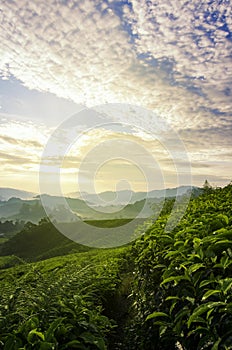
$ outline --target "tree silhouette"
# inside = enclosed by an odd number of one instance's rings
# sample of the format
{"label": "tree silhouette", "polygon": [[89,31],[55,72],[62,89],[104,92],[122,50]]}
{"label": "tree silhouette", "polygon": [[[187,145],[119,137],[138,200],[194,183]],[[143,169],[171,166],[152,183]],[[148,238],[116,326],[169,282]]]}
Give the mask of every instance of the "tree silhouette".
{"label": "tree silhouette", "polygon": [[203,188],[205,192],[209,192],[212,188],[212,187],[208,181],[207,179],[206,179],[203,185]]}

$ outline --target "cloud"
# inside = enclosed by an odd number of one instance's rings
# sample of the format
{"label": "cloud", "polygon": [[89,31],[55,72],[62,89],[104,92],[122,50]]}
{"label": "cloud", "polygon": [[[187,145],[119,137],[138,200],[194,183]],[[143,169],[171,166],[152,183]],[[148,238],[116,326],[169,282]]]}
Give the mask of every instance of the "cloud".
{"label": "cloud", "polygon": [[7,136],[1,136],[0,134],[0,140],[5,143],[12,144],[16,146],[18,145],[23,146],[30,146],[30,147],[43,149],[43,145],[38,142],[39,141],[27,140],[19,140],[15,138]]}
{"label": "cloud", "polygon": [[[3,50],[3,63],[5,67],[9,68],[10,72],[23,81],[28,87],[43,90],[50,90],[60,96],[67,97],[82,103],[91,100],[97,101],[99,94],[105,94],[105,99],[109,95],[106,86],[130,65],[133,55],[127,46],[128,38],[120,28],[119,18],[109,9],[101,13],[97,8],[98,4],[93,1],[74,2],[73,4],[54,1],[34,3],[27,1],[22,1],[19,3],[5,3],[3,10],[4,16],[4,26],[5,40]],[[9,36],[13,37],[9,42]]]}
{"label": "cloud", "polygon": [[[13,164],[15,166],[23,164],[28,164],[29,159],[28,158],[13,156],[15,155],[8,155],[4,153],[0,152],[0,158],[3,163],[2,165],[4,166],[6,164]],[[32,160],[30,160],[31,163],[35,162]]]}
{"label": "cloud", "polygon": [[44,142],[46,141],[46,137],[48,137],[48,128],[47,130],[43,127],[36,124],[25,122],[13,120],[8,120],[3,117],[0,120],[0,136],[1,148],[0,157],[2,161],[2,173],[7,172],[11,170],[15,175],[28,170],[33,171],[38,171],[38,167],[43,149]]}
{"label": "cloud", "polygon": [[[127,8],[124,15],[126,20],[130,22],[135,39],[135,46],[136,50],[139,55],[146,55],[148,61],[153,59],[161,63],[166,61],[172,63],[172,69],[169,74],[175,84],[179,83],[182,86],[190,85],[201,90],[206,100],[204,104],[219,107],[221,111],[230,112],[231,104],[231,97],[224,92],[229,91],[232,77],[231,72],[231,36],[232,28],[231,5],[228,0],[211,2],[183,1],[174,2],[169,0],[163,1],[159,1],[132,0],[132,8],[129,12]],[[201,98],[198,104],[202,103]]]}
{"label": "cloud", "polygon": [[201,130],[201,128],[193,130],[191,129],[187,129],[180,132],[180,136],[187,148],[188,152],[190,158],[195,161],[203,159],[210,161],[220,159],[231,163],[231,126],[227,125],[219,127],[207,125],[209,126]]}
{"label": "cloud", "polygon": [[51,93],[34,90],[30,90],[21,84],[23,83],[11,77],[7,80],[0,80],[0,97],[1,115],[5,114],[8,119],[10,116],[23,121],[31,120],[35,123],[41,124],[45,123],[48,127],[55,126],[69,116],[77,112],[84,107],[79,106],[73,102],[57,96]]}
{"label": "cloud", "polygon": [[231,178],[230,178],[225,175],[221,175],[220,173],[217,175],[215,175],[212,171],[211,173],[205,174],[195,174],[194,179],[195,177],[195,185],[202,187],[206,179],[210,182],[211,185],[216,186],[224,186],[230,183],[231,182]]}
{"label": "cloud", "polygon": [[23,82],[28,88],[51,92],[79,103],[91,105],[108,102],[123,102],[142,105],[155,111],[178,128],[184,128],[185,124],[192,127],[205,120],[206,114],[200,107],[207,106],[218,108],[226,113],[231,111],[231,98],[228,94],[231,83],[231,60],[229,55],[231,43],[228,37],[231,29],[230,6],[225,0],[215,2],[211,5],[203,4],[196,1],[179,1],[174,3],[169,0],[152,2],[143,0],[132,0],[131,5],[115,1],[107,2],[86,0],[81,2],[75,1],[49,1],[31,2],[23,0],[19,2],[4,2],[3,8],[1,48],[2,56],[1,67],[3,74],[12,74]]}
{"label": "cloud", "polygon": [[[149,190],[156,188],[165,188],[164,183],[170,184],[170,178],[174,179],[177,184],[178,172],[185,170],[186,174],[186,182],[190,183],[190,168],[186,160],[185,169],[180,162],[176,164],[177,156],[180,157],[181,155],[177,147],[177,152],[172,152],[165,147],[160,141],[136,128],[127,130],[124,126],[116,132],[102,127],[97,129],[93,129],[87,132],[75,142],[71,148],[67,147],[67,152],[63,158],[57,152],[58,148],[51,147],[51,152],[43,160],[43,175],[48,183],[48,176],[54,185],[54,173],[58,174],[61,168],[61,184],[67,187],[67,175],[69,178],[69,185],[80,186],[84,192],[90,191],[90,186],[96,187],[100,184],[101,189],[114,188],[116,184],[122,180],[127,180],[132,186],[138,190],[146,190],[146,186]],[[168,165],[161,161],[162,159],[169,160]],[[183,160],[187,159],[187,155],[183,154]],[[64,145],[62,139],[60,144]],[[51,176],[47,174],[52,172]],[[175,146],[172,141],[173,148]]]}

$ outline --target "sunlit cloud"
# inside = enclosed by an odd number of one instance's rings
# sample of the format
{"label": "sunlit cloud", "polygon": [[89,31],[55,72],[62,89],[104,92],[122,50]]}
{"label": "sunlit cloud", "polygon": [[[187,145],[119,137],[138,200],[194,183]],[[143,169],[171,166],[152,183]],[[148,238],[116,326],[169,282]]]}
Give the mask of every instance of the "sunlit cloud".
{"label": "sunlit cloud", "polygon": [[44,145],[49,135],[48,130],[44,126],[33,125],[33,123],[24,123],[20,121],[6,120],[5,118],[1,118],[0,125],[0,134],[1,150],[0,154],[1,166],[1,182],[2,186],[18,187],[18,179],[20,183],[20,177],[23,177],[25,182],[31,188],[35,189],[36,185],[35,184],[34,177],[38,175],[40,160]]}

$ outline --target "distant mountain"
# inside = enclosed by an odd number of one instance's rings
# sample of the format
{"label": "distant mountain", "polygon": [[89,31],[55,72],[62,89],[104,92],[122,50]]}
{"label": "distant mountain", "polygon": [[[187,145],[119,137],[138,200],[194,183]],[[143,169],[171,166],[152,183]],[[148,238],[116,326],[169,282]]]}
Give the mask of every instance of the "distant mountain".
{"label": "distant mountain", "polygon": [[136,202],[144,199],[169,197],[173,197],[180,196],[190,191],[198,189],[194,186],[180,186],[180,187],[164,189],[160,190],[153,190],[149,192],[134,192],[130,190],[124,190],[116,192],[111,191],[107,191],[97,194],[91,194],[85,193],[81,194],[77,192],[70,193],[69,196],[72,198],[78,198],[93,204],[97,206],[99,205],[103,206],[114,205],[132,204]]}
{"label": "distant mountain", "polygon": [[0,219],[2,222],[8,220],[16,221],[17,220],[29,221],[34,223],[38,223],[40,220],[46,216],[46,214],[40,200],[36,199],[30,200],[24,200],[17,198],[10,198],[9,200],[5,201],[0,201]]}
{"label": "distant mountain", "polygon": [[168,198],[172,197],[181,196],[191,191],[195,191],[200,190],[198,187],[192,186],[178,186],[180,187],[173,188],[169,188],[161,190],[155,190],[148,192],[148,198],[159,198],[168,197]]}
{"label": "distant mountain", "polygon": [[83,194],[82,198],[94,204],[103,206],[112,205],[116,205],[134,203],[137,201],[141,200],[146,198],[146,193],[144,192],[134,192],[130,190],[122,190],[117,192],[107,191],[103,192],[98,195],[94,194]]}
{"label": "distant mountain", "polygon": [[174,198],[185,194],[190,191],[197,195],[202,191],[198,187],[182,186],[177,188],[162,190],[155,190],[147,193],[143,192],[121,191],[117,193],[106,191],[99,196],[91,194],[86,194],[83,199],[79,198],[65,198],[65,202],[62,197],[52,196],[46,194],[38,195],[33,199],[28,200],[16,198],[11,198],[6,201],[0,201],[0,220],[3,222],[7,220],[18,221],[29,221],[36,224],[43,218],[47,216],[53,221],[68,223],[75,222],[79,220],[97,220],[128,219],[137,217],[140,218],[145,218],[152,215],[154,206],[158,204],[166,198]]}
{"label": "distant mountain", "polygon": [[[114,205],[134,203],[143,199],[152,198],[173,197],[177,195],[182,195],[187,192],[193,189],[197,189],[197,187],[191,186],[181,186],[176,188],[171,188],[159,190],[155,190],[148,192],[136,192],[129,190],[124,190],[115,192],[111,191],[107,191],[97,194],[93,194],[85,193],[81,194],[77,192],[68,193],[67,198],[73,198],[83,200],[83,201],[102,206]],[[16,189],[12,188],[0,188],[0,201],[7,201],[12,198],[18,198],[24,200],[30,200],[35,198],[39,199],[40,195],[35,193]],[[50,198],[48,202],[53,203],[59,201],[59,197],[43,194],[42,196],[46,196]]]}
{"label": "distant mountain", "polygon": [[31,192],[20,190],[12,188],[0,188],[0,201],[6,201],[13,197],[23,199],[32,199],[36,194]]}

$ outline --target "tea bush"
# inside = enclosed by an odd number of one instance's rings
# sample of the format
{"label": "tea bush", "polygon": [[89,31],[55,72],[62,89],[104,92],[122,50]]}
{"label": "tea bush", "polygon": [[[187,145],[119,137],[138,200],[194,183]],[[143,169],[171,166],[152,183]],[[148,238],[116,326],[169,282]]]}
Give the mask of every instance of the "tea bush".
{"label": "tea bush", "polygon": [[114,326],[114,322],[102,314],[102,305],[109,294],[114,294],[120,282],[120,275],[126,264],[125,249],[95,251],[51,259],[37,263],[14,267],[2,271],[2,279],[0,283],[0,348],[5,350],[12,349],[87,349],[98,349],[103,350],[107,348],[106,336]]}
{"label": "tea bush", "polygon": [[165,227],[169,214],[160,217],[150,229],[139,239],[134,243],[132,251],[135,261],[135,267],[132,297],[134,304],[134,318],[128,330],[130,334],[127,347],[129,349],[143,350],[162,349],[184,349],[188,350],[205,349],[232,349],[232,186],[229,185],[222,189],[208,190],[201,196],[192,200],[183,219],[173,231],[167,232]]}

